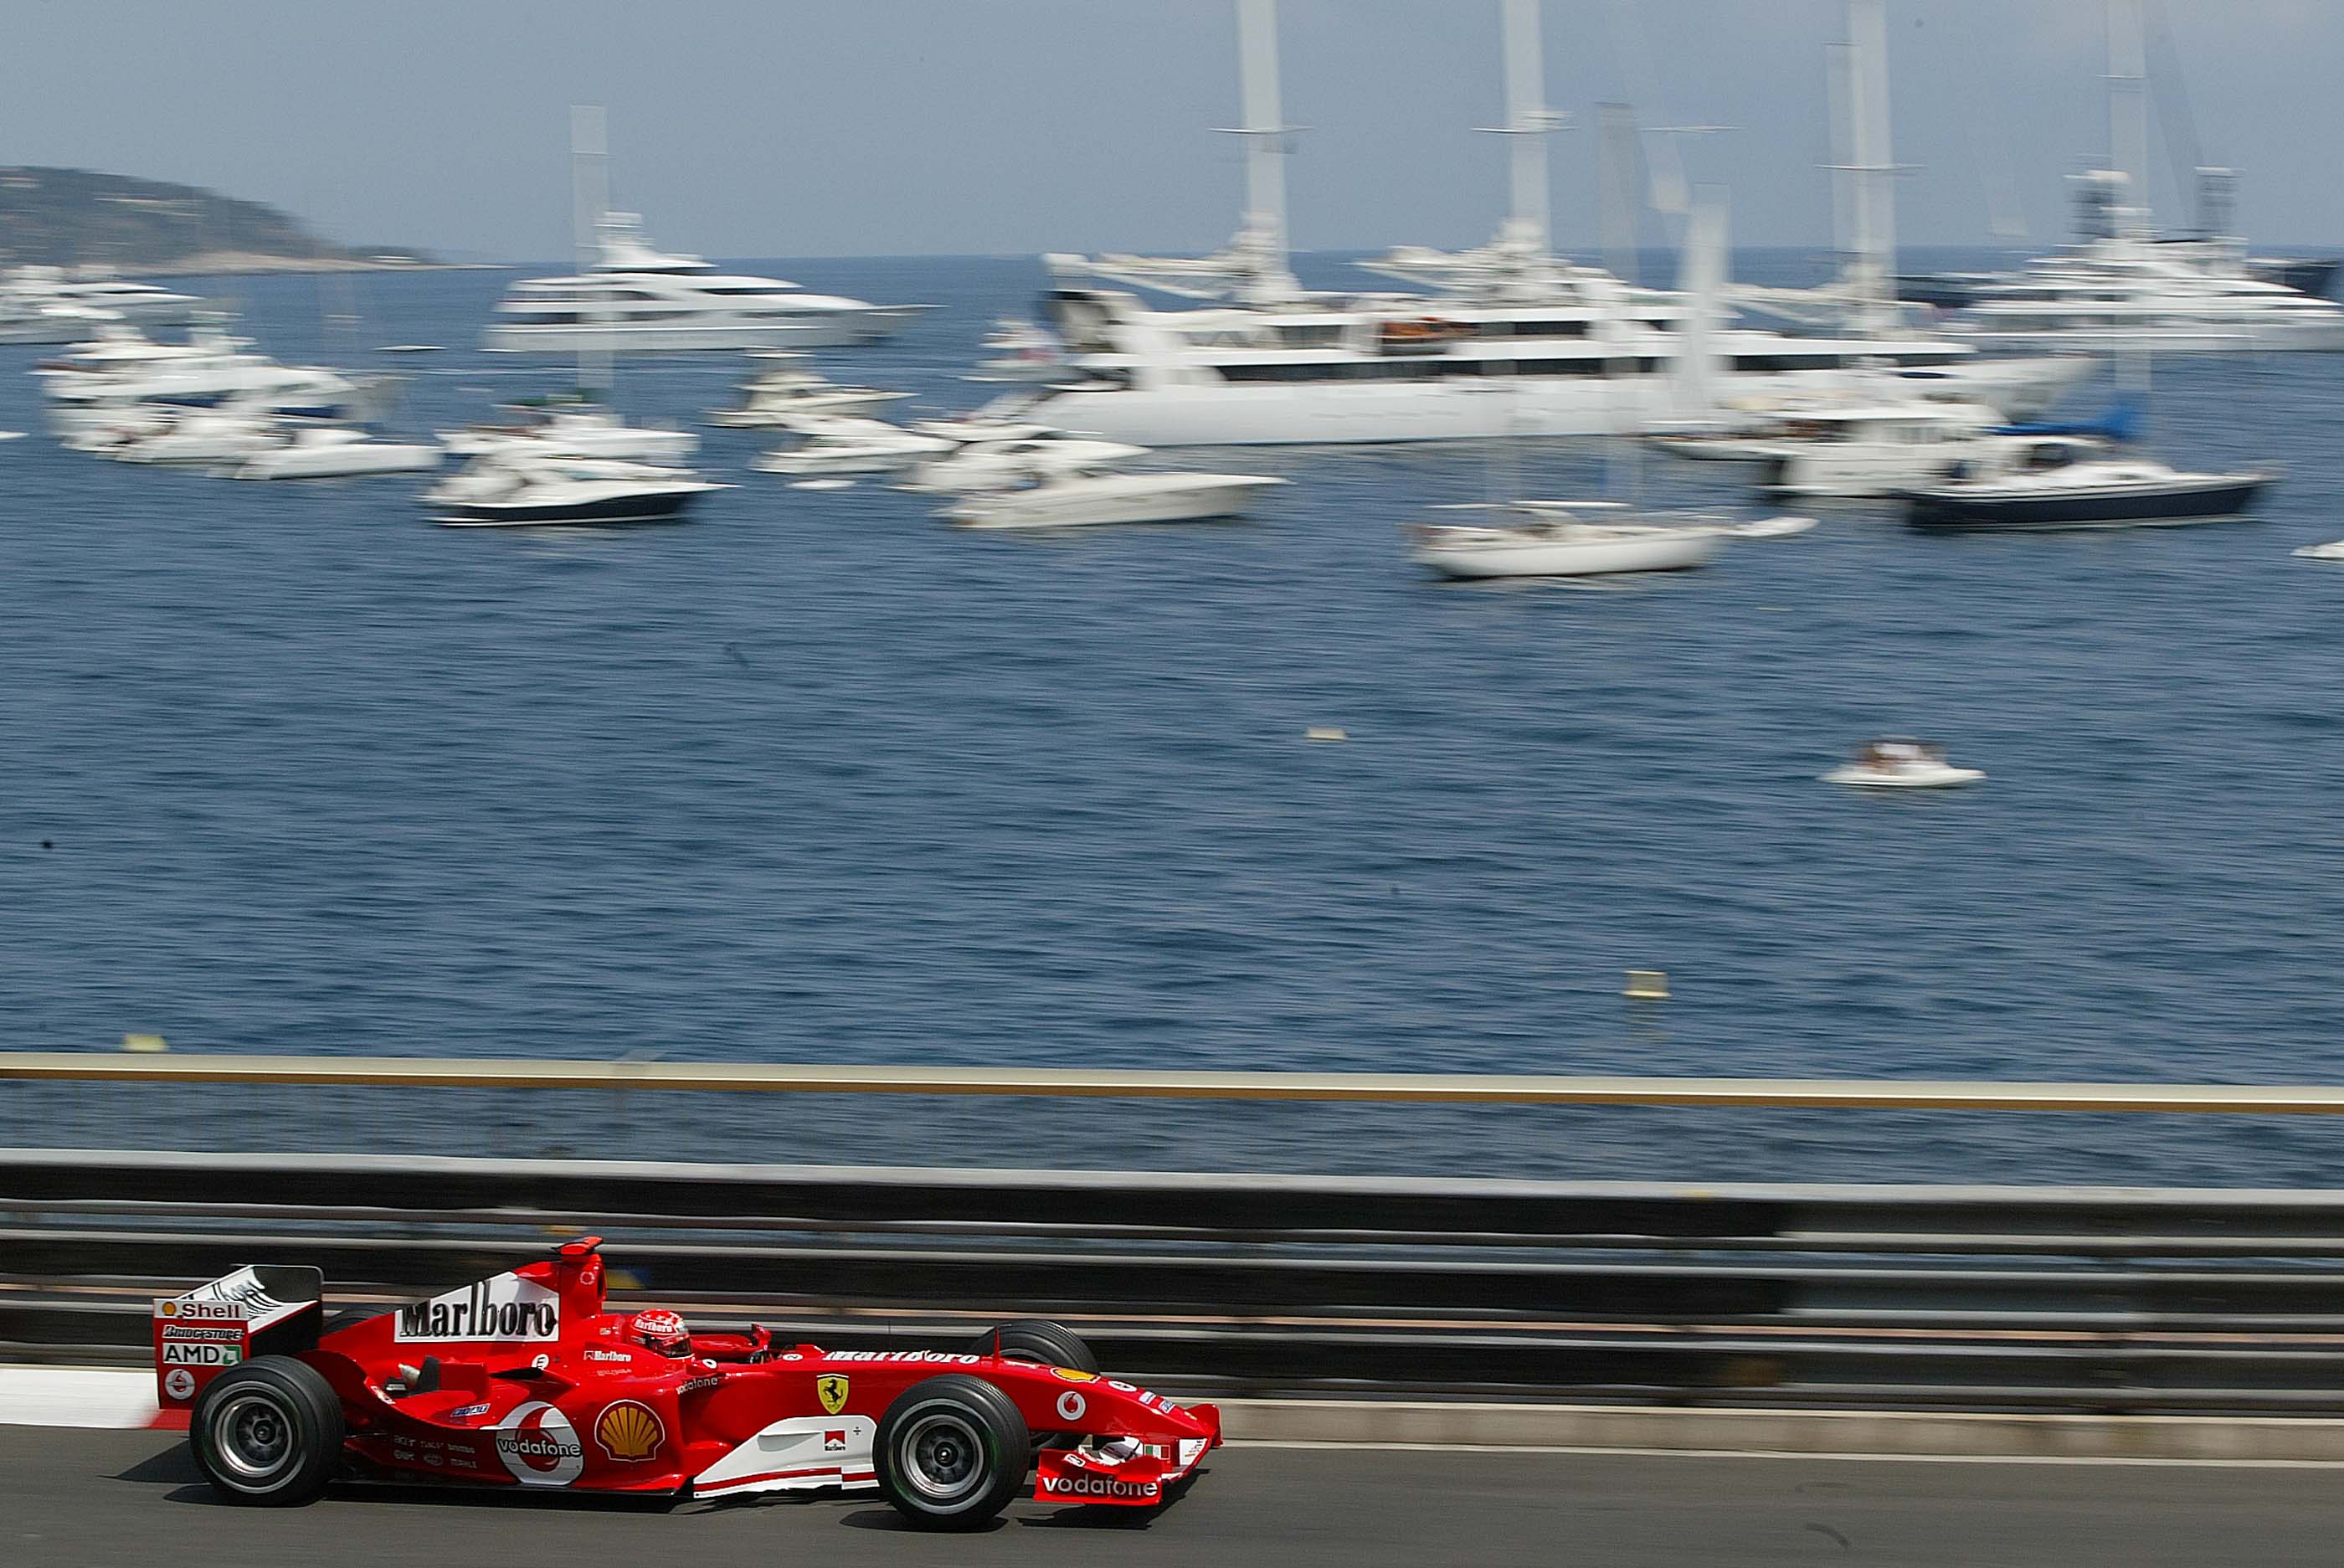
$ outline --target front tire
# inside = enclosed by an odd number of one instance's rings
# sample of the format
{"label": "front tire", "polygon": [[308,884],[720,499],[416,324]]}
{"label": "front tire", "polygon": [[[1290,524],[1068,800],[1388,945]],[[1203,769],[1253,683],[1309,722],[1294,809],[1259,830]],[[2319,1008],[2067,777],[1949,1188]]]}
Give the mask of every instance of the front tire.
{"label": "front tire", "polygon": [[192,1413],[189,1432],[194,1459],[207,1482],[223,1501],[245,1506],[295,1506],[316,1501],[340,1468],[346,1425],[339,1399],[322,1374],[307,1363],[289,1357],[264,1356],[227,1370],[208,1384]]}
{"label": "front tire", "polygon": [[1025,1486],[1030,1439],[1023,1416],[1009,1397],[991,1383],[966,1374],[946,1374],[923,1381],[899,1397],[881,1418],[874,1439],[876,1481],[891,1504],[918,1527],[942,1532],[979,1529],[997,1516]]}
{"label": "front tire", "polygon": [[1060,1367],[1096,1374],[1101,1367],[1088,1345],[1074,1331],[1056,1322],[1041,1320],[1015,1320],[986,1330],[968,1346],[971,1352],[985,1356],[997,1351],[1003,1358],[1046,1366]]}

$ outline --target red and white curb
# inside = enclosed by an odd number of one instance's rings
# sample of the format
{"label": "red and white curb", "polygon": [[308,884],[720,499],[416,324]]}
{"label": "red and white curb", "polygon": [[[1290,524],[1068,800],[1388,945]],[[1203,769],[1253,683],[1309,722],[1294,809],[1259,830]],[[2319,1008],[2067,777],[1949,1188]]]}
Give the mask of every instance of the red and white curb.
{"label": "red and white curb", "polygon": [[158,1410],[153,1372],[147,1371],[38,1366],[0,1366],[0,1424],[23,1426],[126,1429],[185,1426],[184,1413],[167,1416]]}

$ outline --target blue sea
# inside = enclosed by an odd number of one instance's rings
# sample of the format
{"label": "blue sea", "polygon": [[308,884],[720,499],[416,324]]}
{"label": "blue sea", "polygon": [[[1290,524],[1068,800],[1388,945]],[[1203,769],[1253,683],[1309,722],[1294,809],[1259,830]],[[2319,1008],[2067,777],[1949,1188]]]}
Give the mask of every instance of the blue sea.
{"label": "blue sea", "polygon": [[[702,467],[732,483],[689,525],[619,532],[483,533],[428,526],[413,476],[267,486],[114,464],[61,450],[44,433],[28,349],[0,349],[0,989],[9,1048],[111,1050],[126,1032],[162,1034],[176,1051],[1502,1072],[2334,1082],[2344,1077],[2344,867],[2337,698],[2344,569],[2288,556],[2344,531],[2344,359],[2317,354],[2158,363],[2151,439],[2168,458],[2287,467],[2256,522],[2091,536],[1918,538],[1877,506],[1830,507],[1804,537],[1737,545],[1702,572],[1602,585],[1444,586],[1406,563],[1399,530],[1431,503],[1633,486],[1652,504],[1738,502],[1744,470],[1652,457],[1636,475],[1589,441],[1172,452],[1167,461],[1286,477],[1250,521],[1017,537],[956,532],[924,501],[874,485],[809,493],[747,468],[763,435],[706,430]],[[2324,1120],[954,1101],[739,1097],[96,1090],[0,1085],[0,1142],[1643,1179],[2328,1185],[2344,1156],[2344,1128]],[[279,358],[409,373],[394,430],[449,428],[565,379],[476,349],[508,271],[212,280]],[[940,307],[888,346],[822,356],[832,375],[914,391],[913,412],[972,406],[988,392],[960,379],[995,317],[1026,309],[1044,279],[1032,258],[834,259],[745,263],[821,289]],[[1966,793],[1876,799],[1815,782],[1854,743],[1884,731],[1932,736],[1992,777]],[[687,420],[730,400],[742,362],[716,356],[621,366],[617,400],[632,417]],[[1666,970],[1670,1001],[1624,1000],[1628,968]],[[1743,278],[1804,274],[1808,258],[1743,257]],[[1314,257],[1305,280],[1341,284],[1343,258]]]}

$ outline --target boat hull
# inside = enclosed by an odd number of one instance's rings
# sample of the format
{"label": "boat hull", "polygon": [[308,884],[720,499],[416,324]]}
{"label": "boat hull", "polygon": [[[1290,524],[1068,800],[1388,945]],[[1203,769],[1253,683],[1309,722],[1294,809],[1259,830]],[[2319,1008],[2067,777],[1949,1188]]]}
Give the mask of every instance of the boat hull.
{"label": "boat hull", "polygon": [[1853,764],[1835,768],[1820,776],[1820,782],[1866,789],[1938,789],[1965,786],[1984,780],[1986,775],[1982,770],[1940,765],[1892,771],[1870,768]]}
{"label": "boat hull", "polygon": [[1562,577],[1677,571],[1700,567],[1714,558],[1723,541],[1715,532],[1689,532],[1616,540],[1462,544],[1423,543],[1412,551],[1413,560],[1442,575],[1461,581],[1519,577]]}
{"label": "boat hull", "polygon": [[1048,485],[1036,491],[981,495],[949,508],[945,515],[957,525],[974,529],[1050,528],[1210,520],[1242,515],[1260,491],[1280,481],[1251,477],[1203,480],[1174,490],[1142,490],[1110,481]]}
{"label": "boat hull", "polygon": [[699,489],[658,494],[613,496],[585,501],[551,502],[435,501],[434,521],[448,527],[611,526],[682,521],[702,491]]}
{"label": "boat hull", "polygon": [[797,349],[862,346],[890,338],[916,311],[916,308],[875,307],[812,314],[786,322],[713,321],[606,325],[589,323],[550,325],[491,324],[482,345],[489,351],[555,357],[580,353],[659,354],[769,349]]}
{"label": "boat hull", "polygon": [[[1047,396],[1035,416],[1066,431],[1142,446],[1315,444],[1489,439],[1513,436],[1595,437],[1678,422],[1667,375],[1625,380],[1573,377],[1464,378],[1349,384],[1208,383],[1095,389],[1073,386]],[[2005,360],[1945,367],[1935,386],[1964,389],[2016,418],[2038,409],[2081,373],[2076,366],[2054,361],[2024,364]],[[1725,379],[1721,393],[1754,405],[1868,386],[1868,373],[1834,370],[1738,373]]]}
{"label": "boat hull", "polygon": [[2212,476],[2200,482],[2023,495],[1961,495],[1944,491],[1920,491],[1906,497],[1905,522],[1915,529],[1935,531],[2026,531],[2153,526],[2235,518],[2248,510],[2268,481],[2264,476]]}

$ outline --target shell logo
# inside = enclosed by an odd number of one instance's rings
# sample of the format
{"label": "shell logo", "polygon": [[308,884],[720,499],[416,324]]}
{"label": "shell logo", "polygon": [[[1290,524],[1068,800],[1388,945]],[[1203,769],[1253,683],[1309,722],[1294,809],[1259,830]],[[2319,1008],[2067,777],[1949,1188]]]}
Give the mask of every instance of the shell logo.
{"label": "shell logo", "polygon": [[1063,1381],[1080,1383],[1099,1381],[1098,1373],[1064,1367],[1054,1366],[1051,1370],[1055,1376]]}
{"label": "shell logo", "polygon": [[611,1460],[623,1463],[651,1460],[667,1437],[657,1413],[639,1401],[629,1400],[609,1405],[600,1415],[594,1428],[596,1440]]}

